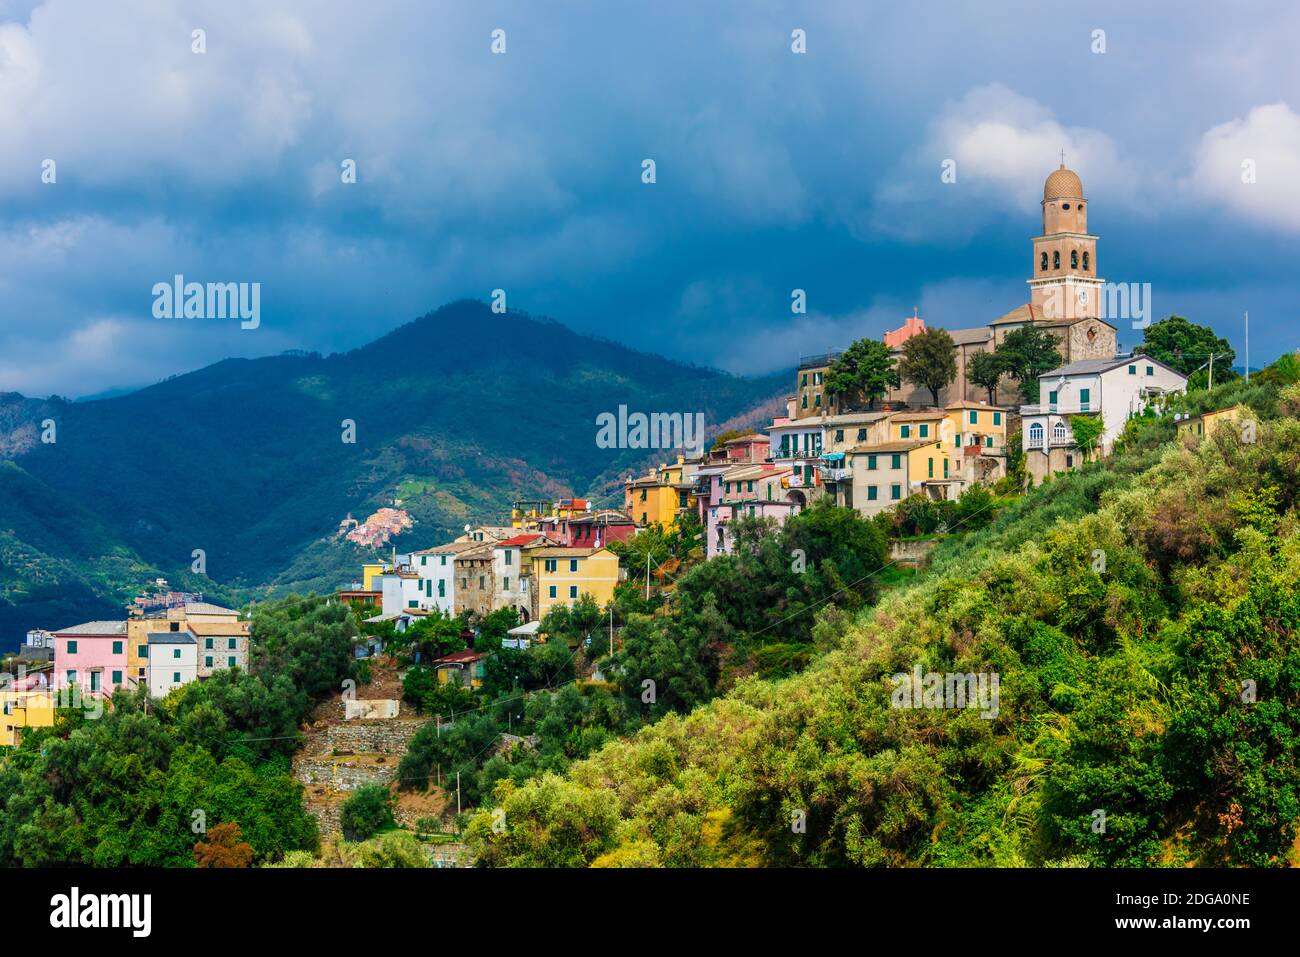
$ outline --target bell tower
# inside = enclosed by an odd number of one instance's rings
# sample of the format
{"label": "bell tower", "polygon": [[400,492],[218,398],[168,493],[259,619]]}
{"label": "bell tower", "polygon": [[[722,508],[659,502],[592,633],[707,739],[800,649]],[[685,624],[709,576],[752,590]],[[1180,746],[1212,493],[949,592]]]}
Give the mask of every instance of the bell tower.
{"label": "bell tower", "polygon": [[1028,281],[1031,288],[1031,301],[1036,317],[1049,320],[1099,318],[1102,280],[1097,276],[1096,245],[1097,237],[1087,232],[1087,203],[1079,175],[1065,167],[1063,157],[1060,167],[1050,173],[1045,182],[1042,204],[1042,234],[1033,238],[1033,260],[1031,277]]}

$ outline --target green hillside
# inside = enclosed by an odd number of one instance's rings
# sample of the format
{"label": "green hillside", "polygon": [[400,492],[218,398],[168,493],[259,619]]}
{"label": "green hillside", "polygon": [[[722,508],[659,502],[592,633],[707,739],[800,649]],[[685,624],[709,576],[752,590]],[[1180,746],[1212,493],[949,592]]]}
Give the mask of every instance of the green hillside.
{"label": "green hillside", "polygon": [[[482,302],[451,303],[353,352],[327,356],[296,354],[253,360],[227,360],[125,396],[75,403],[0,395],[0,495],[0,645],[12,645],[27,627],[60,627],[117,609],[146,581],[161,574],[177,585],[245,599],[296,590],[328,590],[357,578],[359,563],[374,553],[339,536],[339,524],[349,513],[359,520],[398,501],[415,525],[392,543],[399,548],[432,545],[468,523],[500,522],[514,498],[578,495],[610,489],[610,477],[642,465],[653,452],[597,448],[595,416],[626,403],[630,410],[703,412],[709,425],[760,415],[760,407],[788,384],[788,375],[745,379],[639,352],[519,313],[495,314]],[[57,443],[37,442],[38,423],[49,416],[58,423]],[[188,575],[194,549],[206,552],[206,577]],[[356,444],[341,441],[344,419],[356,422]]]}
{"label": "green hillside", "polygon": [[[568,767],[521,780],[503,774],[470,828],[480,862],[500,866],[887,865],[891,866],[1296,865],[1300,783],[1300,389],[1273,379],[1179,398],[1175,409],[1201,411],[1246,402],[1260,418],[1256,442],[1221,433],[1195,447],[1175,440],[1172,418],[1134,419],[1116,456],[1045,484],[1004,510],[988,528],[945,538],[927,572],[887,590],[879,602],[844,621],[839,609],[823,615],[818,638],[838,631],[838,642],[800,673],[783,679],[741,678],[728,693],[686,713],[672,714]],[[1001,694],[994,718],[974,710],[893,707],[894,674],[924,672],[998,674]]]}

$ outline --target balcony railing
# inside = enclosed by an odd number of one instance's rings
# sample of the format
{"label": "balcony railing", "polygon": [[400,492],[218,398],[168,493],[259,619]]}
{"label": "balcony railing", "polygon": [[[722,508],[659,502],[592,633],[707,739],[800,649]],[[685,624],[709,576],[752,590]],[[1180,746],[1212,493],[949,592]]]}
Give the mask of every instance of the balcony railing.
{"label": "balcony railing", "polygon": [[851,480],[851,469],[847,467],[841,467],[835,468],[823,466],[821,469],[821,474],[824,481],[829,482],[836,482]]}
{"label": "balcony railing", "polygon": [[1102,411],[1094,402],[1069,404],[1063,403],[1041,403],[1033,405],[1020,405],[1020,415],[1059,414],[1063,415],[1096,413]]}

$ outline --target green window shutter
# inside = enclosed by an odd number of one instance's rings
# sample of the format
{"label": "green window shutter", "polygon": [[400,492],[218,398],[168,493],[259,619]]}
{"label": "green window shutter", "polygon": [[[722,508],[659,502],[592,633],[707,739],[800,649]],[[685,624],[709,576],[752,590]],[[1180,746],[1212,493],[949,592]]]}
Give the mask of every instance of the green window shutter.
{"label": "green window shutter", "polygon": [[934,461],[933,457],[927,458],[928,470],[928,478],[934,478],[934,470],[933,465]]}
{"label": "green window shutter", "polygon": [[233,668],[237,666],[236,659],[235,657],[228,657],[228,667]]}
{"label": "green window shutter", "polygon": [[237,650],[237,639],[232,637],[228,641],[228,650]]}
{"label": "green window shutter", "polygon": [[1136,365],[1128,365],[1128,375],[1136,375],[1137,371]]}
{"label": "green window shutter", "polygon": [[115,655],[121,654],[123,651],[123,642],[119,641],[114,641],[112,644],[112,653]]}
{"label": "green window shutter", "polygon": [[969,415],[969,423],[974,425],[978,424],[978,412],[975,410],[970,410]]}
{"label": "green window shutter", "polygon": [[67,654],[77,654],[77,642],[74,640],[69,640],[67,643]]}
{"label": "green window shutter", "polygon": [[553,586],[549,586],[549,598],[557,598],[557,586],[551,585]]}
{"label": "green window shutter", "polygon": [[180,683],[181,679],[181,675],[180,672],[173,672],[173,683]]}
{"label": "green window shutter", "polygon": [[876,470],[877,466],[877,456],[873,454],[874,455],[868,455],[868,470]]}
{"label": "green window shutter", "polygon": [[122,682],[122,671],[118,670],[112,671],[112,682],[116,685],[120,685]]}
{"label": "green window shutter", "polygon": [[901,468],[901,454],[893,454],[892,457],[891,468],[895,470]]}
{"label": "green window shutter", "polygon": [[1000,426],[1002,423],[1002,414],[999,412],[993,412],[993,424],[996,426]]}
{"label": "green window shutter", "polygon": [[1057,404],[1057,391],[1053,391],[1049,391],[1049,404]]}
{"label": "green window shutter", "polygon": [[1146,376],[1154,376],[1154,367],[1149,365],[1146,368]]}
{"label": "green window shutter", "polygon": [[205,667],[212,668],[213,666],[213,656],[205,656]]}
{"label": "green window shutter", "polygon": [[901,485],[895,484],[891,486],[891,499],[896,500],[901,499]]}
{"label": "green window shutter", "polygon": [[910,437],[910,425],[901,425],[900,428],[900,435],[902,439],[906,439]]}
{"label": "green window shutter", "polygon": [[867,497],[869,501],[873,501],[877,499],[877,486],[868,486],[867,493]]}
{"label": "green window shutter", "polygon": [[919,428],[919,436],[922,438],[927,438],[929,428],[928,424],[922,423]]}

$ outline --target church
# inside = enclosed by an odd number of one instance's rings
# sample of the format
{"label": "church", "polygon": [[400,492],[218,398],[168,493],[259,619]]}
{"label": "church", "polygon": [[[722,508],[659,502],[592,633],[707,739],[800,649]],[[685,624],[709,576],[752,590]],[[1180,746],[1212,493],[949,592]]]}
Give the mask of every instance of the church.
{"label": "church", "polygon": [[[940,392],[940,407],[964,401],[980,403],[988,401],[986,390],[969,382],[965,371],[974,353],[994,350],[1014,330],[1030,324],[1055,336],[1063,365],[1086,359],[1111,359],[1117,354],[1117,329],[1101,317],[1104,281],[1097,274],[1097,237],[1087,231],[1088,204],[1079,175],[1062,164],[1047,176],[1043,188],[1041,233],[1033,238],[1028,301],[984,325],[947,330],[956,344],[957,378]],[[823,381],[838,352],[802,359],[797,370],[796,418],[840,413],[838,400],[824,393]],[[931,396],[926,388],[905,382],[888,390],[885,399],[896,407],[921,408],[931,406]],[[927,329],[924,320],[914,314],[900,328],[885,333],[883,340],[896,360],[902,358],[902,345],[908,338]],[[996,394],[998,405],[1015,406],[1021,402],[1017,381],[1004,375]]]}
{"label": "church", "polygon": [[[1041,234],[1032,238],[1032,255],[1028,301],[983,326],[948,330],[957,346],[957,377],[939,396],[943,407],[959,401],[986,402],[987,392],[966,379],[967,364],[974,353],[996,349],[1011,331],[1031,324],[1056,336],[1063,365],[1084,359],[1109,359],[1117,353],[1117,328],[1100,317],[1104,280],[1098,277],[1097,237],[1087,231],[1088,204],[1079,175],[1062,165],[1047,176],[1043,187]],[[906,382],[888,392],[886,399],[912,407],[923,407],[931,404],[928,390]],[[886,333],[884,338],[896,358],[901,358],[903,341],[925,328],[923,321],[914,316],[901,329]],[[1015,405],[1021,400],[1016,382],[1004,376],[997,393],[998,404]]]}

